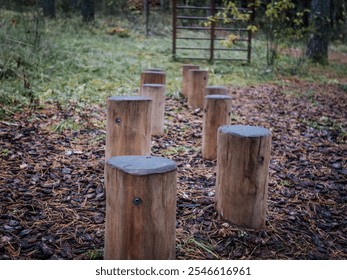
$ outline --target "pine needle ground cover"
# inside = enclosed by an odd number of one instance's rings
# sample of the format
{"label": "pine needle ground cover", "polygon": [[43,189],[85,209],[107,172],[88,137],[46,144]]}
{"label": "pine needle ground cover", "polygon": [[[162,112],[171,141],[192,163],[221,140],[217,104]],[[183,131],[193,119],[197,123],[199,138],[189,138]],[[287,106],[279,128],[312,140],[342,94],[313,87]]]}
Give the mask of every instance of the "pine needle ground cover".
{"label": "pine needle ground cover", "polygon": [[345,68],[330,66],[328,75],[322,68],[315,68],[315,76],[306,77],[306,81],[285,77],[274,80],[273,72],[268,71],[256,60],[254,66],[219,64],[202,66],[210,70],[210,84],[227,86],[229,94],[233,99],[232,124],[259,125],[271,129],[273,136],[266,229],[252,230],[230,224],[219,217],[214,207],[214,189],[216,178],[216,162],[201,159],[202,111],[188,109],[186,100],[179,94],[181,83],[181,62],[170,61],[170,37],[147,38],[136,32],[129,37],[117,37],[107,34],[103,25],[79,27],[77,22],[47,22],[40,51],[35,54],[24,47],[17,47],[21,50],[19,62],[7,39],[1,46],[5,51],[1,57],[2,72],[1,83],[0,159],[0,259],[102,259],[104,242],[105,197],[103,172],[104,168],[106,97],[112,95],[135,94],[138,88],[140,72],[146,68],[163,68],[167,73],[168,93],[165,110],[166,135],[152,138],[152,154],[173,159],[178,164],[177,203],[176,259],[347,259],[346,221],[347,182],[347,94]]}

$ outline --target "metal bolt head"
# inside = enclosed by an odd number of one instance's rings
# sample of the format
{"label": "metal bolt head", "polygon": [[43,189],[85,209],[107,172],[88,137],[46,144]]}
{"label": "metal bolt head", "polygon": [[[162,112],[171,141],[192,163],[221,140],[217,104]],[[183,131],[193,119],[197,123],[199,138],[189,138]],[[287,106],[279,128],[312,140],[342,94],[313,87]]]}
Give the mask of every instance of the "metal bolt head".
{"label": "metal bolt head", "polygon": [[115,120],[115,123],[119,125],[121,122],[120,118],[117,117]]}
{"label": "metal bolt head", "polygon": [[142,204],[142,199],[138,197],[135,197],[132,202],[133,202],[133,205],[138,206]]}

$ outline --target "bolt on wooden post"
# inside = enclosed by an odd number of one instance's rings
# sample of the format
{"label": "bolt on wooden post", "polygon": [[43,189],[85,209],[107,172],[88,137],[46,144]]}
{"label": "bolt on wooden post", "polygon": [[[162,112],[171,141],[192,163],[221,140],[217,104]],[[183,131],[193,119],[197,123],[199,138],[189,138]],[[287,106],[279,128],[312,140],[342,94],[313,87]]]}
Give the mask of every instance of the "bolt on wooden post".
{"label": "bolt on wooden post", "polygon": [[222,86],[206,86],[205,92],[206,96],[209,95],[228,95],[228,92],[226,87]]}
{"label": "bolt on wooden post", "polygon": [[189,75],[189,70],[195,69],[199,69],[199,66],[198,66],[191,64],[185,64],[183,65],[182,66],[182,95],[187,98],[188,98],[188,93]]}
{"label": "bolt on wooden post", "polygon": [[190,70],[189,69],[188,88],[188,105],[194,109],[198,108],[203,109],[204,104],[205,90],[208,80],[208,71],[204,70],[194,69]]}
{"label": "bolt on wooden post", "polygon": [[171,160],[159,157],[133,156],[120,156],[108,159],[105,168],[106,206],[105,240],[104,259],[111,260],[170,259],[175,259],[176,202],[176,191],[177,169],[176,164]]}
{"label": "bolt on wooden post", "polygon": [[218,128],[217,168],[217,172],[216,193],[215,197],[216,203],[216,208],[221,217],[233,223],[251,228],[259,229],[265,226],[268,185],[268,178],[271,147],[271,132],[263,127],[239,125],[229,125]]}
{"label": "bolt on wooden post", "polygon": [[144,84],[142,88],[141,96],[149,98],[153,100],[152,108],[151,127],[152,135],[163,135],[164,133],[164,125],[165,103],[165,86],[161,84]]}
{"label": "bolt on wooden post", "polygon": [[217,132],[219,127],[225,125],[229,125],[231,121],[230,117],[231,111],[231,104],[232,98],[226,95],[209,95],[205,97],[205,101],[203,118],[202,141],[202,156],[204,159],[213,160],[217,158]]}
{"label": "bolt on wooden post", "polygon": [[107,102],[106,142],[106,150],[105,155],[106,159],[113,156],[128,155],[150,155],[151,150],[151,127],[152,99],[138,96],[115,96],[109,98]]}

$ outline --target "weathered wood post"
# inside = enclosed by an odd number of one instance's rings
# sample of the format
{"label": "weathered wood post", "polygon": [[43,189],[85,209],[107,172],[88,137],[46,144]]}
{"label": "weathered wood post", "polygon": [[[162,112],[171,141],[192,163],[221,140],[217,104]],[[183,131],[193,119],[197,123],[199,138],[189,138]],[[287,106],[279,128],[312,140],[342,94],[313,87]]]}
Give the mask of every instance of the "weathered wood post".
{"label": "weathered wood post", "polygon": [[105,240],[104,259],[175,259],[176,202],[176,164],[171,160],[159,157],[133,156],[120,156],[108,159],[105,166],[106,210]]}
{"label": "weathered wood post", "polygon": [[228,93],[227,88],[223,86],[206,86],[206,95],[227,95]]}
{"label": "weathered wood post", "polygon": [[165,72],[161,71],[146,71],[148,70],[141,72],[140,83],[140,90],[139,95],[141,95],[142,90],[142,86],[145,84],[160,84],[165,85],[166,83],[166,76]]}
{"label": "weathered wood post", "polygon": [[151,127],[152,135],[163,135],[164,133],[164,124],[165,102],[165,86],[161,84],[144,84],[142,88],[142,91],[141,96],[149,98],[153,100],[152,108]]}
{"label": "weathered wood post", "polygon": [[195,69],[199,69],[199,66],[198,66],[191,64],[185,64],[183,65],[182,66],[182,95],[187,98],[188,97],[188,93],[189,75],[189,70]]}
{"label": "weathered wood post", "polygon": [[113,156],[126,155],[149,155],[151,151],[151,127],[152,99],[144,97],[134,96],[113,96],[108,99],[107,104],[106,142],[106,150],[105,155],[106,159]]}
{"label": "weathered wood post", "polygon": [[193,108],[198,108],[203,109],[204,104],[205,90],[208,80],[208,71],[204,70],[196,69],[191,69],[193,70],[189,70],[188,87],[188,105]]}
{"label": "weathered wood post", "polygon": [[217,132],[219,127],[225,125],[229,125],[231,122],[230,113],[231,115],[231,97],[224,95],[209,95],[205,97],[204,111],[203,118],[202,141],[202,156],[204,159],[213,160],[217,158]]}
{"label": "weathered wood post", "polygon": [[271,132],[267,129],[255,126],[233,125],[219,127],[218,132],[217,165],[216,200],[216,209],[224,219],[236,224],[257,229],[265,226],[268,185],[268,181],[269,165],[271,149]]}

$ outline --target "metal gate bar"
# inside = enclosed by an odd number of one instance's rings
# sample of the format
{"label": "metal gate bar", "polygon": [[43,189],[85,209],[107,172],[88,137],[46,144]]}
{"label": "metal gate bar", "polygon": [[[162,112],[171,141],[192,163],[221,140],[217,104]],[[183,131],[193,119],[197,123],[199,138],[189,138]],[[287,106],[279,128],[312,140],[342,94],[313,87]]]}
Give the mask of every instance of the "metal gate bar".
{"label": "metal gate bar", "polygon": [[[221,7],[216,7],[215,0],[210,0],[210,6],[206,6],[202,7],[198,6],[191,6],[177,5],[177,0],[173,0],[173,39],[172,52],[173,58],[178,59],[177,54],[177,50],[192,50],[209,51],[209,58],[195,57],[180,57],[183,59],[204,59],[212,62],[215,60],[225,60],[244,61],[251,62],[251,48],[252,32],[246,28],[224,27],[216,26],[216,22],[212,21],[209,27],[194,26],[190,25],[189,26],[177,25],[178,20],[194,21],[201,20],[208,20],[207,16],[186,15],[178,14],[180,10],[197,11],[201,10],[206,11],[210,11],[210,16],[214,17],[218,11],[225,10]],[[246,36],[242,36],[236,40],[242,42],[247,42],[247,47],[233,48],[223,48],[215,46],[215,42],[222,41],[226,39],[216,37],[216,31],[225,31],[242,33],[246,33]],[[191,47],[177,46],[177,40],[209,41],[210,41],[209,47]],[[215,58],[215,51],[229,52],[247,52],[247,57],[243,59],[241,58]],[[185,35],[178,36],[178,30],[207,31],[211,35],[204,37],[201,36],[197,37],[192,37]],[[240,11],[249,12],[249,10],[240,8]]]}

